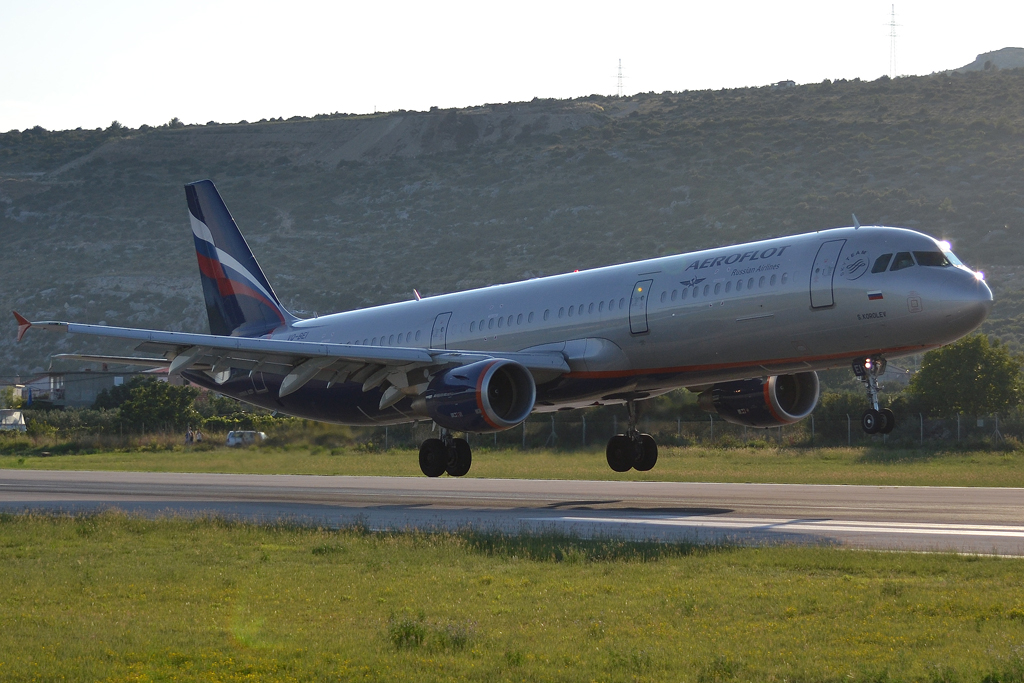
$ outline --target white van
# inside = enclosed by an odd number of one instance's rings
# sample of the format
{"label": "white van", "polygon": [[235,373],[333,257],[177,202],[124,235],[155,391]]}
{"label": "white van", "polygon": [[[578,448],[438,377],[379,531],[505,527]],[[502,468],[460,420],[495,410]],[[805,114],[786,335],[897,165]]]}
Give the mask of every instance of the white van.
{"label": "white van", "polygon": [[262,442],[266,440],[267,436],[264,432],[250,431],[231,431],[227,433],[226,442],[226,446],[242,446],[251,445],[258,442]]}

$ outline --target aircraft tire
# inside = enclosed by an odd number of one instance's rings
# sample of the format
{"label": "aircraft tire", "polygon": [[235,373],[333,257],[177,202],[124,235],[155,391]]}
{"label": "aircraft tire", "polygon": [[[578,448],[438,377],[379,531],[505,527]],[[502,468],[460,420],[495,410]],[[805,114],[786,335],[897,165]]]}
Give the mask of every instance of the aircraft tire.
{"label": "aircraft tire", "polygon": [[457,438],[453,440],[453,446],[454,452],[447,465],[446,470],[449,475],[455,477],[461,477],[468,473],[472,462],[471,449],[469,444],[465,439]]}
{"label": "aircraft tire", "polygon": [[861,423],[863,431],[867,434],[877,434],[883,426],[883,422],[884,418],[879,411],[872,409],[867,409],[862,416]]}
{"label": "aircraft tire", "polygon": [[448,460],[448,454],[443,442],[440,439],[432,438],[426,440],[421,444],[419,454],[419,462],[422,473],[429,477],[438,477],[445,473]]}
{"label": "aircraft tire", "polygon": [[650,470],[656,465],[658,457],[658,447],[654,438],[648,434],[641,434],[641,441],[642,450],[633,465],[636,470],[645,472]]}
{"label": "aircraft tire", "polygon": [[892,410],[885,408],[880,411],[881,414],[884,420],[884,424],[880,429],[880,433],[887,434],[891,433],[895,427],[896,423],[896,419]]}
{"label": "aircraft tire", "polygon": [[607,445],[606,452],[606,456],[609,467],[615,472],[622,473],[629,471],[632,467],[635,459],[632,444],[629,438],[623,434],[612,436]]}

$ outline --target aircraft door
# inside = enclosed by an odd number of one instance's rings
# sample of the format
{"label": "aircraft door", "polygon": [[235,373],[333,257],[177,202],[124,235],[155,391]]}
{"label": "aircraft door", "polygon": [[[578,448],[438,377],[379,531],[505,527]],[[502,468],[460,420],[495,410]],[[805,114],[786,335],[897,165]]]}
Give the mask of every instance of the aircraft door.
{"label": "aircraft door", "polygon": [[810,299],[812,308],[822,308],[834,306],[833,285],[833,280],[840,254],[846,240],[833,240],[823,243],[820,247],[815,258],[811,271],[810,284]]}
{"label": "aircraft door", "polygon": [[653,280],[645,280],[639,282],[635,285],[631,296],[629,314],[630,330],[632,334],[640,334],[648,332],[647,309],[650,288]]}
{"label": "aircraft door", "polygon": [[438,349],[446,349],[446,335],[452,312],[438,314],[433,324],[429,348]]}

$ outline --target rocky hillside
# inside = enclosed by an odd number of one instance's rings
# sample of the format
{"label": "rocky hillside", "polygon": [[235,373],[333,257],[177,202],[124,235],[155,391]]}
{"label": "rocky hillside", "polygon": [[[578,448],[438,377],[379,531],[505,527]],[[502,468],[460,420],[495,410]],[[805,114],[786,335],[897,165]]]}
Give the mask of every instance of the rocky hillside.
{"label": "rocky hillside", "polygon": [[[54,132],[38,129],[0,134],[0,310],[16,309],[29,316],[178,330],[207,331],[181,185],[200,178],[213,178],[283,301],[298,312],[328,312],[410,298],[413,287],[431,294],[741,241],[849,224],[854,212],[862,222],[907,226],[951,239],[962,258],[989,273],[989,280],[1008,303],[1024,300],[1024,69],[942,74],[893,80],[828,82],[785,89],[757,88],[489,105],[468,109],[152,128]],[[46,366],[49,353],[74,350],[121,351],[107,344],[37,335],[16,347],[13,318],[0,326],[0,375]],[[1015,341],[1024,324],[1024,304],[998,308],[990,328]]]}

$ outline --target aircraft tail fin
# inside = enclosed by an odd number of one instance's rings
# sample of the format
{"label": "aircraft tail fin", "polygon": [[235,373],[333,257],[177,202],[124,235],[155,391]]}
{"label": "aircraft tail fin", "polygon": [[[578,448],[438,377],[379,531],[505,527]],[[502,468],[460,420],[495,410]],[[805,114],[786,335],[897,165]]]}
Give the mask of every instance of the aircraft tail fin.
{"label": "aircraft tail fin", "polygon": [[283,326],[290,326],[297,319],[283,307],[248,246],[212,181],[203,180],[185,185],[185,190],[211,331],[215,335],[255,337],[267,334]]}

